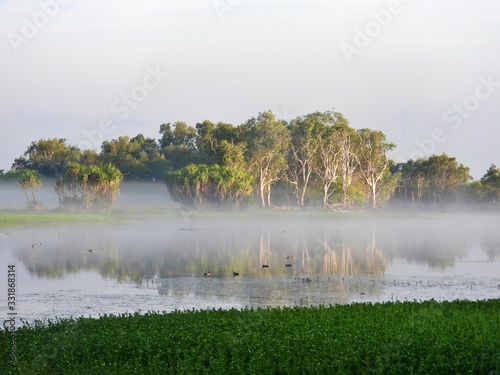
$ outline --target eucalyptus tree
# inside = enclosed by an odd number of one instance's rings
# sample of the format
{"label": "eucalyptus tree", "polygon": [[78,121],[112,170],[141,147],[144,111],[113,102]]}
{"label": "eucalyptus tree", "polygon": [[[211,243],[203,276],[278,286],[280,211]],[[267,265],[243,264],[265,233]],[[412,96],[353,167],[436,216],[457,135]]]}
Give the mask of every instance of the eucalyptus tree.
{"label": "eucalyptus tree", "polygon": [[349,196],[349,189],[352,183],[357,166],[357,148],[359,144],[355,129],[351,128],[347,119],[346,120],[340,112],[334,113],[335,121],[335,131],[333,135],[336,144],[340,151],[340,169],[342,186],[343,204],[345,207],[350,205]]}
{"label": "eucalyptus tree", "polygon": [[318,150],[321,144],[321,139],[326,127],[324,121],[325,114],[317,112],[309,114],[304,117],[298,117],[291,121],[288,127],[290,134],[290,146],[288,154],[288,167],[285,177],[288,182],[293,185],[296,202],[299,207],[304,207],[306,191],[315,169],[315,160],[317,157]]}
{"label": "eucalyptus tree", "polygon": [[319,115],[319,119],[321,124],[321,134],[319,140],[318,146],[314,160],[314,170],[323,188],[323,208],[326,209],[329,205],[329,198],[333,193],[332,184],[336,182],[340,175],[341,151],[336,137],[335,120],[335,115],[331,112],[326,112]]}
{"label": "eucalyptus tree", "polygon": [[272,185],[278,181],[287,168],[286,155],[287,150],[290,143],[290,135],[285,125],[285,123],[277,119],[271,111],[267,111],[259,114],[259,116],[252,118],[242,125],[243,133],[247,144],[246,155],[248,165],[251,172],[256,178],[257,188],[260,199],[260,203],[262,207],[271,206],[271,191]]}
{"label": "eucalyptus tree", "polygon": [[[27,202],[29,207],[35,209],[40,209],[40,203],[36,199],[33,191],[40,188],[42,184],[41,180],[36,171],[27,169],[22,171],[20,175],[20,184],[21,190],[23,190],[26,196]],[[27,190],[31,190],[31,200],[28,195]]]}
{"label": "eucalyptus tree", "polygon": [[371,205],[374,209],[377,205],[377,197],[380,192],[385,186],[394,182],[389,169],[391,162],[387,156],[387,152],[395,148],[395,145],[386,141],[386,137],[384,133],[380,131],[368,129],[364,128],[357,131],[359,142],[357,156],[358,167],[357,171],[361,181],[370,193]]}

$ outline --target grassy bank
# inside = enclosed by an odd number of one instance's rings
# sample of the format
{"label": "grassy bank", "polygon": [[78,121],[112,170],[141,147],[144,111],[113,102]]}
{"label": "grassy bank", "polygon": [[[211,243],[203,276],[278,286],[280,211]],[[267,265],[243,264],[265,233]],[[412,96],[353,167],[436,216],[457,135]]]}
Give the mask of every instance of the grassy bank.
{"label": "grassy bank", "polygon": [[68,225],[73,225],[97,223],[110,223],[119,222],[119,218],[113,215],[107,214],[77,213],[69,213],[53,211],[36,212],[22,211],[15,212],[13,211],[9,211],[5,212],[0,212],[0,228],[9,228],[35,226]]}
{"label": "grassy bank", "polygon": [[181,210],[169,207],[145,207],[114,208],[109,212],[98,213],[84,212],[64,212],[56,210],[50,211],[34,211],[22,210],[0,211],[0,228],[7,228],[37,226],[66,225],[101,224],[118,224],[137,221],[172,219],[179,220],[183,222],[187,220],[252,220],[290,218],[290,217],[322,220],[335,217],[354,218],[363,218],[375,216],[374,212],[347,212],[315,211],[304,212],[275,209],[260,209],[244,211],[211,211]]}
{"label": "grassy bank", "polygon": [[58,322],[43,326],[18,328],[14,335],[17,359],[15,367],[9,364],[9,335],[3,331],[0,337],[0,368],[11,374],[212,374],[228,373],[249,374],[437,374],[500,374],[500,300],[473,302],[466,301],[381,304],[359,304],[312,308],[284,308],[280,309],[179,312],[166,314],[152,313],[144,315],[106,316],[96,320],[83,318]]}

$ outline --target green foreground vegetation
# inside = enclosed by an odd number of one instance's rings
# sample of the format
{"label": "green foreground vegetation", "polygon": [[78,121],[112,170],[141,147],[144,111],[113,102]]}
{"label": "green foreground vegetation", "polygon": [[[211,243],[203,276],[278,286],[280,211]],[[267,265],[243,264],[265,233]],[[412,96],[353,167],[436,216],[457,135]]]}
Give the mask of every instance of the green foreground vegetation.
{"label": "green foreground vegetation", "polygon": [[33,324],[18,328],[14,335],[16,363],[11,366],[9,349],[12,339],[5,331],[0,334],[0,367],[4,374],[212,374],[228,373],[249,374],[423,374],[500,374],[500,299],[484,301],[417,302],[339,305],[326,307],[296,308],[274,308],[250,310],[220,310],[140,314],[116,316],[102,316],[98,319],[81,318]]}

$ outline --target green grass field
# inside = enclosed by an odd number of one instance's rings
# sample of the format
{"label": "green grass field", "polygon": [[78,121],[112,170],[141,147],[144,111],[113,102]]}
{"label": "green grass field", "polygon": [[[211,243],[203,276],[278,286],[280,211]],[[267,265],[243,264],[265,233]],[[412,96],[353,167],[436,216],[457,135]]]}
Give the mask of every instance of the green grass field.
{"label": "green grass field", "polygon": [[[435,301],[376,304],[357,304],[310,308],[275,308],[251,310],[221,310],[106,316],[96,319],[79,318],[18,328],[12,338],[5,331],[0,334],[0,366],[3,374],[305,374],[500,374],[500,299],[476,302],[456,301],[439,303]],[[15,344],[16,363],[11,365],[9,346]]]}

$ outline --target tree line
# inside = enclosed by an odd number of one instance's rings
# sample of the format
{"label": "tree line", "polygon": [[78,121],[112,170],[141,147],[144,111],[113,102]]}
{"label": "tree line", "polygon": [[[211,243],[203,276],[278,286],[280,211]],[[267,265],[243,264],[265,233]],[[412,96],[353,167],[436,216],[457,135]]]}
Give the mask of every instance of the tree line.
{"label": "tree line", "polygon": [[[470,202],[479,203],[497,203],[500,195],[500,170],[493,164],[480,181],[472,181],[468,168],[457,162],[456,158],[443,154],[397,164],[386,155],[395,147],[381,131],[367,128],[353,129],[342,113],[330,111],[310,113],[287,122],[279,119],[270,111],[265,111],[237,126],[222,122],[214,123],[207,120],[190,127],[186,122],[165,123],[160,126],[158,139],[147,138],[140,134],[134,137],[122,136],[102,143],[100,151],[82,150],[67,144],[65,139],[42,139],[32,142],[23,155],[15,159],[10,171],[0,177],[6,179],[15,174],[35,172],[52,180],[62,206],[79,204],[88,207],[99,204],[111,205],[121,181],[164,181],[172,198],[187,206],[201,208],[213,205],[244,207],[252,204],[267,208],[274,205],[299,207],[316,206],[326,209],[345,208],[361,205],[374,207],[392,202],[405,204]],[[27,189],[35,188],[37,184],[25,183],[20,183]]]}

